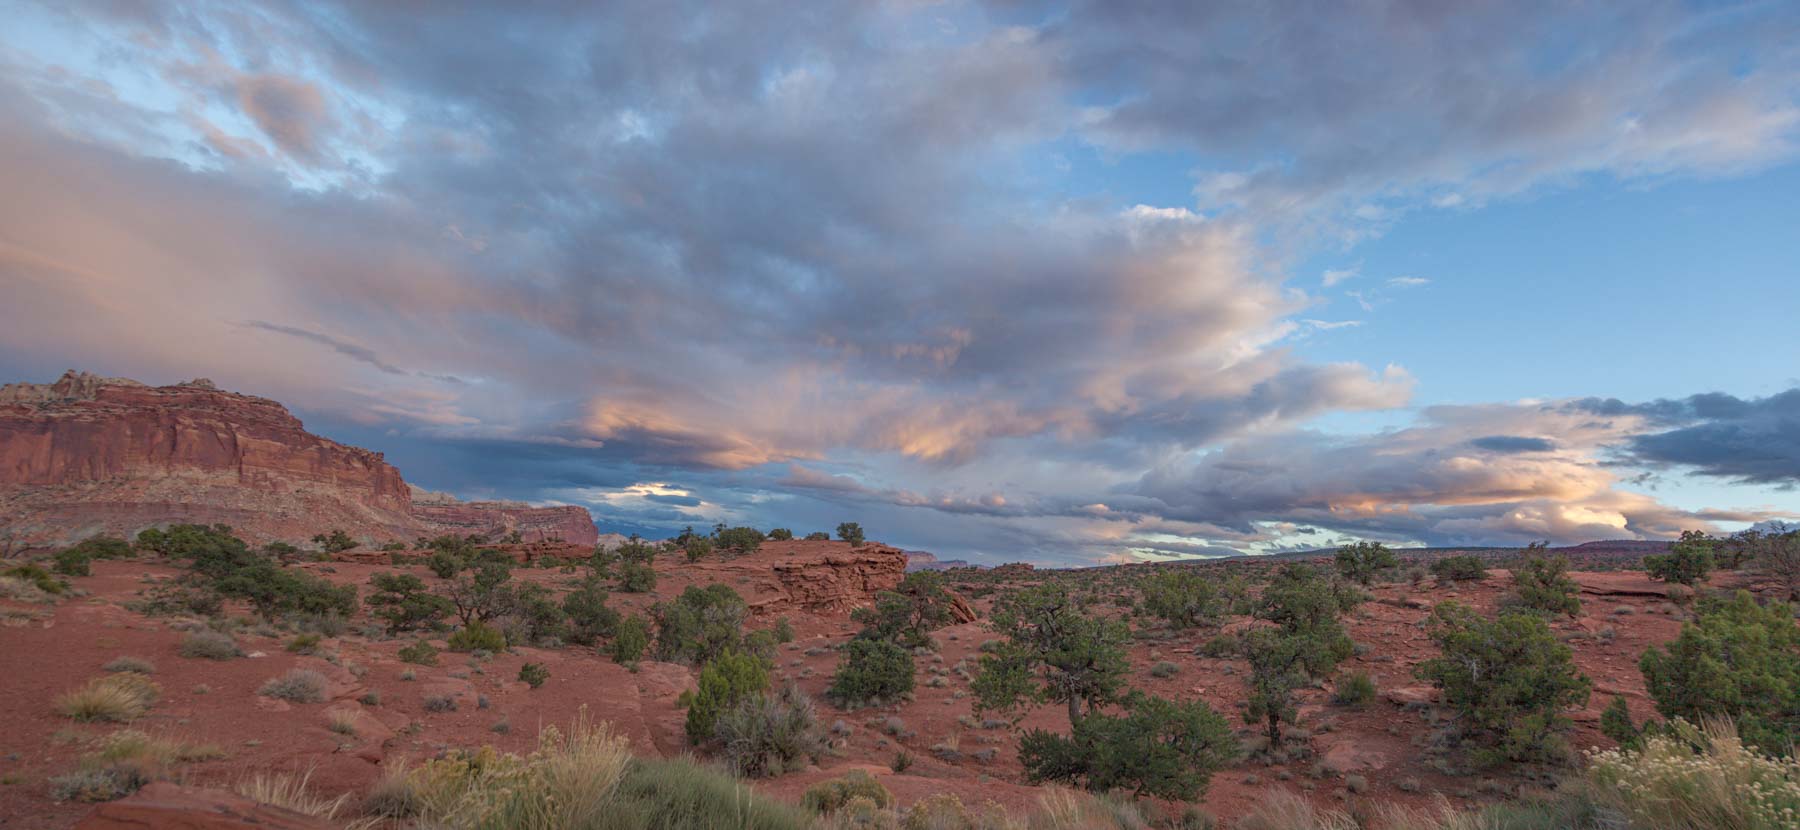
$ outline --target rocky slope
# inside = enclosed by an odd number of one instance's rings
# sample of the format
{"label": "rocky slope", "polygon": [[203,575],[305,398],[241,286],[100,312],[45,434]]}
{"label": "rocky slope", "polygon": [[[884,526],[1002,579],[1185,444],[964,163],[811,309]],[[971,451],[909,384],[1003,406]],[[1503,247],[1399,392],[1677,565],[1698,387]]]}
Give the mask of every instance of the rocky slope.
{"label": "rocky slope", "polygon": [[205,379],[161,387],[71,371],[52,384],[10,384],[0,388],[0,515],[5,517],[0,533],[14,546],[62,545],[99,532],[128,535],[150,526],[175,522],[224,522],[252,541],[302,541],[321,531],[340,527],[368,543],[445,532],[521,533],[527,540],[550,538],[591,545],[598,532],[580,507],[532,508],[521,504],[434,502],[422,512],[415,507],[411,488],[382,454],[341,444],[307,432],[300,420],[274,400],[222,391]]}

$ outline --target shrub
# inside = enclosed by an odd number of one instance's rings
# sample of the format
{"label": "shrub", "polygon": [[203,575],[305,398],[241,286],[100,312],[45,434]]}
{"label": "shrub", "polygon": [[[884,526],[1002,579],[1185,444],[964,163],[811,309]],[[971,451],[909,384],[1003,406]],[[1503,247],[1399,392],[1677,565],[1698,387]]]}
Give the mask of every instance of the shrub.
{"label": "shrub", "polygon": [[683,549],[687,559],[690,563],[700,561],[713,552],[713,540],[708,537],[696,535],[687,539],[683,544]]}
{"label": "shrub", "polygon": [[1069,738],[1041,730],[1027,731],[1020,740],[1020,756],[1028,780],[1034,784],[1049,781],[1081,784],[1091,791],[1131,790],[1134,794],[1176,800],[1197,800],[1206,789],[1212,774],[1237,758],[1237,742],[1227,721],[1202,701],[1175,702],[1135,693],[1128,701],[1124,715],[1091,712],[1076,722]]}
{"label": "shrub", "polygon": [[458,619],[465,627],[477,622],[486,622],[514,609],[517,600],[510,584],[511,576],[510,564],[505,561],[486,561],[478,564],[449,581],[444,589]]}
{"label": "shrub", "polygon": [[827,541],[831,538],[830,534],[822,531],[809,533],[805,538],[806,541]]}
{"label": "shrub", "polygon": [[133,553],[131,544],[121,538],[104,535],[96,535],[82,541],[69,549],[77,552],[89,559],[116,559],[129,558]]}
{"label": "shrub", "polygon": [[326,533],[322,533],[312,537],[312,541],[328,553],[335,553],[350,550],[355,548],[360,544],[342,529],[334,529]]}
{"label": "shrub", "polygon": [[1767,757],[1745,746],[1726,721],[1714,721],[1702,731],[1678,720],[1667,735],[1648,734],[1640,750],[1616,750],[1598,753],[1590,759],[1589,776],[1602,801],[1628,818],[1632,826],[1659,828],[1733,828],[1737,830],[1774,830],[1793,827],[1800,812],[1800,759]]}
{"label": "shrub", "polygon": [[1344,672],[1337,677],[1333,698],[1334,702],[1341,705],[1358,706],[1366,705],[1374,700],[1377,692],[1374,682],[1366,671]]}
{"label": "shrub", "polygon": [[433,713],[454,712],[458,707],[454,696],[449,694],[427,695],[422,702],[422,707],[426,712]]}
{"label": "shrub", "polygon": [[1623,697],[1615,695],[1602,713],[1600,724],[1602,733],[1625,747],[1635,748],[1639,745],[1641,733],[1631,720],[1628,705]]}
{"label": "shrub", "polygon": [[1485,746],[1477,755],[1482,760],[1559,760],[1563,749],[1561,735],[1571,724],[1564,710],[1585,705],[1592,682],[1574,668],[1571,648],[1557,640],[1541,617],[1527,613],[1505,612],[1496,621],[1483,618],[1467,605],[1452,601],[1437,605],[1427,623],[1428,632],[1443,654],[1417,666],[1417,675],[1443,690],[1445,701],[1458,712],[1470,735]]}
{"label": "shrub", "polygon": [[292,653],[307,655],[313,654],[321,641],[321,635],[314,633],[307,633],[294,636],[286,645],[286,650]]}
{"label": "shrub", "polygon": [[614,636],[610,652],[615,663],[633,665],[641,660],[650,643],[650,625],[644,618],[633,615],[622,619]]}
{"label": "shrub", "polygon": [[110,661],[102,667],[105,671],[116,673],[127,672],[141,674],[152,674],[156,671],[154,664],[145,659],[129,656],[121,656]]}
{"label": "shrub", "polygon": [[126,762],[84,768],[68,774],[53,777],[48,780],[52,800],[59,802],[71,801],[89,803],[111,801],[130,795],[149,783],[151,779],[140,765]]}
{"label": "shrub", "polygon": [[1512,570],[1515,603],[1528,609],[1549,613],[1560,613],[1574,616],[1580,613],[1581,604],[1578,596],[1579,586],[1567,576],[1568,562],[1564,556],[1543,556],[1544,543],[1534,543]]}
{"label": "shrub", "polygon": [[623,593],[646,593],[654,590],[656,583],[656,575],[652,566],[647,562],[625,562],[619,566],[618,589]]}
{"label": "shrub", "polygon": [[182,657],[218,660],[228,660],[240,656],[241,652],[234,639],[228,634],[210,629],[198,629],[187,634],[181,642],[178,652]]}
{"label": "shrub", "polygon": [[299,703],[316,703],[324,701],[327,682],[324,676],[315,671],[304,669],[290,669],[286,674],[269,680],[258,689],[258,695]]}
{"label": "shrub", "polygon": [[773,528],[768,535],[768,539],[778,541],[785,541],[792,540],[794,537],[792,530],[787,528]]}
{"label": "shrub", "polygon": [[9,568],[0,574],[9,577],[27,582],[43,593],[59,597],[68,590],[68,585],[41,567],[33,564],[24,564]]}
{"label": "shrub", "polygon": [[796,769],[823,751],[823,740],[818,727],[813,702],[795,686],[789,685],[777,693],[754,695],[742,701],[719,716],[715,725],[714,736],[720,744],[720,755],[736,774],[754,778],[775,777]]}
{"label": "shrub", "polygon": [[406,663],[429,666],[437,665],[438,650],[428,641],[421,639],[410,645],[398,649],[398,658]]}
{"label": "shrub", "polygon": [[701,665],[726,650],[741,649],[743,632],[749,613],[748,604],[734,589],[722,584],[713,584],[705,587],[689,586],[673,603],[660,603],[650,609],[656,625],[656,654],[659,659]]}
{"label": "shrub", "polygon": [[1433,562],[1430,567],[1431,573],[1441,580],[1450,581],[1473,581],[1485,579],[1487,572],[1485,563],[1480,557],[1471,555],[1458,555],[1439,559]]}
{"label": "shrub", "polygon": [[567,635],[571,642],[584,645],[591,645],[599,639],[613,636],[620,622],[619,612],[607,606],[608,594],[595,580],[587,580],[563,598],[562,609],[568,620]]}
{"label": "shrub", "polygon": [[375,590],[364,600],[372,609],[372,615],[386,623],[390,634],[434,626],[453,611],[454,607],[450,600],[430,593],[422,580],[410,574],[383,573],[372,576],[370,583]]}
{"label": "shrub", "polygon": [[1058,583],[1047,583],[1019,590],[998,600],[992,618],[992,628],[1006,638],[994,651],[981,655],[979,673],[972,684],[976,711],[1020,712],[1035,703],[1053,700],[1066,704],[1071,724],[1081,720],[1083,703],[1091,708],[1116,701],[1129,668],[1124,651],[1130,632],[1125,623],[1089,613]]}
{"label": "shrub", "polygon": [[914,688],[915,664],[911,653],[897,644],[883,640],[852,639],[842,646],[838,668],[825,695],[842,708],[853,709],[888,703],[899,699]]}
{"label": "shrub", "polygon": [[537,752],[523,757],[486,748],[476,751],[456,751],[412,769],[405,778],[410,793],[398,795],[390,785],[384,802],[396,805],[395,813],[410,808],[420,826],[475,830],[479,828],[521,828],[525,830],[624,827],[617,815],[609,815],[630,760],[626,739],[612,734],[607,724],[589,724],[584,711],[566,732],[551,726],[540,732]]}
{"label": "shrub", "polygon": [[1757,573],[1776,580],[1788,591],[1787,601],[1800,601],[1800,531],[1791,531],[1784,533],[1758,534],[1750,544],[1752,566]]}
{"label": "shrub", "polygon": [[55,702],[55,710],[62,715],[82,722],[95,721],[129,722],[145,714],[160,696],[161,689],[158,684],[142,675],[134,673],[116,673],[91,680],[79,689],[60,695]]}
{"label": "shrub", "polygon": [[1159,661],[1152,666],[1149,670],[1149,674],[1154,678],[1164,679],[1176,676],[1180,671],[1180,666],[1174,662],[1166,661]]}
{"label": "shrub", "polygon": [[152,528],[139,534],[139,546],[171,557],[189,560],[195,575],[213,590],[226,596],[246,600],[267,620],[286,614],[325,614],[334,612],[341,616],[350,616],[356,608],[356,589],[352,586],[337,586],[313,575],[288,570],[267,556],[252,551],[224,525],[175,525],[164,531]]}
{"label": "shrub", "polygon": [[753,656],[727,650],[708,662],[699,675],[697,689],[690,697],[685,726],[690,740],[698,743],[714,737],[715,727],[721,714],[753,696],[762,694],[769,686],[768,669],[761,660]]}
{"label": "shrub", "polygon": [[1689,531],[1683,533],[1681,539],[1672,546],[1670,553],[1645,556],[1643,561],[1647,576],[1671,583],[1677,583],[1691,587],[1703,583],[1714,564],[1713,548],[1716,542],[1704,533]]}
{"label": "shrub", "polygon": [[1243,717],[1245,723],[1261,723],[1271,748],[1280,747],[1283,737],[1282,724],[1292,724],[1298,715],[1294,692],[1310,683],[1307,663],[1310,655],[1315,654],[1323,647],[1313,636],[1271,628],[1260,628],[1249,631],[1241,639],[1241,651],[1250,664],[1249,695]]}
{"label": "shrub", "polygon": [[807,789],[802,796],[802,804],[807,810],[820,814],[831,814],[856,799],[867,799],[877,807],[884,809],[895,803],[892,794],[870,774],[862,770],[852,770],[843,777],[820,782]]}
{"label": "shrub", "polygon": [[477,620],[472,622],[449,636],[447,646],[453,652],[469,652],[479,650],[491,652],[500,652],[506,649],[507,643],[504,635],[497,629]]}
{"label": "shrub", "polygon": [[1195,571],[1183,569],[1154,574],[1144,580],[1141,589],[1144,612],[1167,621],[1178,630],[1216,624],[1224,610],[1224,603],[1216,586],[1208,579]]}
{"label": "shrub", "polygon": [[521,666],[518,677],[520,681],[527,683],[533,689],[541,687],[548,679],[549,673],[546,667],[540,663],[527,662]]}
{"label": "shrub", "polygon": [[509,612],[510,625],[507,630],[509,642],[516,644],[539,644],[546,643],[559,645],[566,628],[566,617],[560,605],[553,601],[551,592],[542,586],[534,585],[522,585],[513,592],[513,606]]}
{"label": "shrub", "polygon": [[610,821],[597,825],[598,830],[711,830],[722,827],[734,830],[803,830],[810,826],[799,811],[762,795],[727,773],[686,759],[633,759],[618,787],[616,799],[606,808]]}
{"label": "shrub", "polygon": [[1639,663],[1649,693],[1664,718],[1680,718],[1692,723],[1723,715],[1734,718],[1745,743],[1771,751],[1780,751],[1800,738],[1800,635],[1791,606],[1779,603],[1759,607],[1746,591],[1727,601],[1708,599],[1701,603],[1695,620],[1684,624],[1678,638],[1664,646],[1653,646],[1644,652]]}
{"label": "shrub", "polygon": [[933,643],[927,634],[952,622],[953,599],[946,588],[943,575],[933,571],[921,571],[906,575],[894,590],[878,592],[873,607],[858,608],[851,618],[865,626],[858,636],[862,638],[890,640],[908,648],[930,647]]}
{"label": "shrub", "polygon": [[[1297,563],[1284,566],[1264,590],[1255,609],[1258,618],[1277,624],[1285,640],[1283,645],[1299,662],[1298,667],[1311,677],[1325,677],[1339,663],[1353,653],[1354,645],[1340,619],[1341,614],[1353,607],[1361,598],[1360,592],[1348,585],[1335,584],[1308,566]],[[1273,641],[1261,643],[1269,647]]]}
{"label": "shrub", "polygon": [[1394,553],[1381,543],[1360,541],[1352,545],[1345,545],[1339,548],[1334,557],[1334,565],[1342,576],[1363,585],[1369,585],[1381,572],[1398,567],[1398,560]]}
{"label": "shrub", "polygon": [[865,543],[864,532],[859,523],[852,522],[839,523],[837,530],[837,535],[840,540],[848,542],[854,547],[860,547]]}
{"label": "shrub", "polygon": [[91,574],[90,562],[92,557],[76,548],[69,548],[56,553],[53,558],[55,572],[65,575],[74,576],[87,576]]}
{"label": "shrub", "polygon": [[749,554],[757,550],[765,539],[764,534],[759,530],[749,527],[734,527],[721,530],[716,534],[717,547],[734,550],[741,554]]}

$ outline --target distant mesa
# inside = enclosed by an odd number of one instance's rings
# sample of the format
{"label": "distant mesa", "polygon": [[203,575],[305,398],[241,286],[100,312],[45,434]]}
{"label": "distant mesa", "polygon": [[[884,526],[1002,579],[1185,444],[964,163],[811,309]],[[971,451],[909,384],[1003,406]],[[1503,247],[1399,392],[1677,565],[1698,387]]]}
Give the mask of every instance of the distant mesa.
{"label": "distant mesa", "polygon": [[906,557],[906,568],[907,572],[926,570],[942,570],[958,568],[974,568],[979,567],[965,560],[941,560],[933,554],[928,552],[907,550],[903,551]]}
{"label": "distant mesa", "polygon": [[468,502],[411,487],[381,453],[344,445],[307,432],[300,421],[277,401],[221,390],[205,379],[159,387],[71,370],[51,384],[14,383],[0,387],[0,528],[13,546],[64,545],[100,532],[129,537],[144,528],[178,522],[226,523],[249,541],[302,541],[327,530],[342,529],[364,542],[407,541],[422,535],[481,533],[498,537],[517,532],[525,542],[555,539],[592,546],[600,536],[587,510],[578,506],[535,507],[519,502]]}

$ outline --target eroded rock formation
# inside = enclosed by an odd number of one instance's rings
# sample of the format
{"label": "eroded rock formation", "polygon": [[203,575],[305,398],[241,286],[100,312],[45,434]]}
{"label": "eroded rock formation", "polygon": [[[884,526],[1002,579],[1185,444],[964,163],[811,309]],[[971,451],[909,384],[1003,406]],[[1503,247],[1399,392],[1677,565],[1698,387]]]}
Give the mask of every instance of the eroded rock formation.
{"label": "eroded rock formation", "polygon": [[146,527],[177,522],[223,522],[253,541],[303,541],[320,532],[340,528],[368,543],[448,532],[504,535],[517,529],[526,540],[558,537],[570,542],[591,544],[598,534],[582,507],[532,508],[523,504],[437,502],[423,515],[415,511],[412,490],[383,454],[342,444],[307,432],[300,420],[274,400],[222,391],[205,379],[161,387],[71,371],[52,384],[10,384],[0,388],[0,527],[14,545],[60,545],[100,532],[129,536]]}

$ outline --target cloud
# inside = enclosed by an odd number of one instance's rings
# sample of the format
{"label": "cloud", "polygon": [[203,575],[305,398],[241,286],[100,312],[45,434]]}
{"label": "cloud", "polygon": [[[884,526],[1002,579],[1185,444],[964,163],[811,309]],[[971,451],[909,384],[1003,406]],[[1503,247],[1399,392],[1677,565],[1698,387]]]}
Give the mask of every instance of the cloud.
{"label": "cloud", "polygon": [[[1794,17],[1779,6],[1681,16],[1678,8],[1489,8],[1437,16],[1397,2],[1328,10],[1075,4],[1066,13],[988,5],[832,4],[800,16],[781,4],[626,3],[603,16],[564,5],[419,10],[388,4],[63,5],[28,10],[5,34],[0,90],[0,288],[0,369],[79,366],[160,383],[201,375],[289,403],[330,434],[387,451],[415,482],[464,494],[581,501],[644,533],[713,518],[830,527],[850,513],[894,540],[949,551],[1079,562],[1120,551],[1204,554],[1292,545],[1300,529],[1442,539],[1535,532],[1656,534],[1696,517],[1615,488],[1613,462],[1682,465],[1757,481],[1788,481],[1754,454],[1779,450],[1779,416],[1732,416],[1672,403],[1546,415],[1531,406],[1426,411],[1415,428],[1371,436],[1321,433],[1321,417],[1408,407],[1418,382],[1401,364],[1319,361],[1298,340],[1364,321],[1335,319],[1287,272],[1308,241],[1388,226],[1429,203],[1466,208],[1592,173],[1642,180],[1746,170],[1791,154],[1794,87],[1779,63]],[[1164,157],[1187,206],[1078,182],[1083,156],[1135,162],[1146,148]],[[1355,267],[1326,271],[1319,280],[1371,311],[1398,282],[1361,284]],[[1564,31],[1608,31],[1585,55],[1558,49]],[[651,481],[682,492],[624,491]]]}
{"label": "cloud", "polygon": [[1623,446],[1623,457],[1631,463],[1666,469],[1671,468],[1742,483],[1771,484],[1790,488],[1800,483],[1800,388],[1761,398],[1742,398],[1720,393],[1700,394],[1681,399],[1654,401],[1642,404],[1628,404],[1612,399],[1579,401],[1576,407],[1599,415],[1644,417],[1659,427],[1634,436]]}
{"label": "cloud", "polygon": [[1386,281],[1387,286],[1398,288],[1407,288],[1423,286],[1428,284],[1432,281],[1426,278],[1404,276],[1392,278]]}

